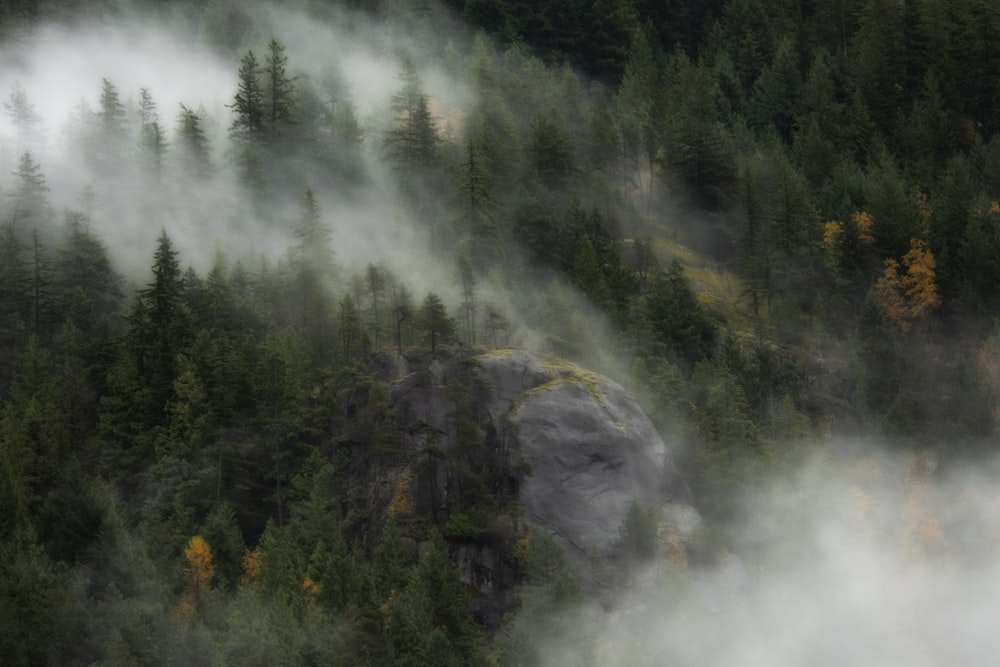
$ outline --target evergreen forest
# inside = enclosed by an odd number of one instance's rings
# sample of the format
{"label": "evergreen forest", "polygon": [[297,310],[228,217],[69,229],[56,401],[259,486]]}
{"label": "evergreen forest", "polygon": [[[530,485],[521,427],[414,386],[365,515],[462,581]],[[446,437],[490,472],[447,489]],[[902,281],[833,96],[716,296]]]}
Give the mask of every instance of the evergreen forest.
{"label": "evergreen forest", "polygon": [[[496,431],[483,415],[491,390],[478,371],[479,355],[521,347],[601,373],[626,386],[663,437],[703,524],[695,538],[659,539],[654,511],[636,505],[622,524],[623,563],[590,565],[621,587],[657,557],[676,596],[729,553],[760,563],[759,541],[745,539],[746,499],[809,465],[861,479],[842,499],[890,515],[906,558],[961,563],[968,494],[947,507],[927,489],[951,472],[992,462],[1000,413],[1000,6],[993,0],[285,0],[94,0],[3,0],[0,7],[0,663],[7,665],[475,665],[664,664],[639,644],[569,642],[555,653],[545,643],[591,622],[593,592],[554,542],[519,515],[516,490],[531,464],[516,459],[516,429]],[[434,431],[412,405],[391,399],[387,380],[400,363],[443,392],[450,426]],[[488,595],[469,583],[468,552],[492,553],[509,576]],[[859,490],[888,481],[899,499],[895,510]]]}

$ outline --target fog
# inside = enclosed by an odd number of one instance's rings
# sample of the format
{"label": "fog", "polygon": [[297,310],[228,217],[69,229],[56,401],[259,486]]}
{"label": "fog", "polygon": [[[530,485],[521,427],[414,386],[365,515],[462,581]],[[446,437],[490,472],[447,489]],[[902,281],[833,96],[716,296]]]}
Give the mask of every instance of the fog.
{"label": "fog", "polygon": [[[393,119],[389,101],[401,86],[398,76],[404,57],[414,59],[443,135],[460,134],[462,113],[475,100],[463,74],[440,53],[469,44],[470,36],[457,33],[432,50],[410,26],[385,27],[354,15],[327,24],[300,13],[262,7],[235,52],[222,52],[178,20],[152,21],[117,15],[70,26],[46,25],[15,45],[0,49],[0,91],[5,97],[19,83],[40,117],[39,136],[20,136],[8,113],[0,115],[0,195],[11,193],[19,155],[29,149],[47,178],[54,229],[68,207],[85,211],[122,272],[135,283],[146,283],[156,238],[164,229],[176,243],[182,265],[205,271],[218,247],[232,260],[280,262],[287,251],[298,198],[306,186],[315,189],[324,219],[332,228],[334,256],[344,278],[372,261],[384,264],[417,296],[435,290],[453,304],[459,299],[453,256],[439,251],[421,217],[401,204],[393,174],[383,157],[383,134]],[[665,560],[641,573],[608,610],[587,604],[567,612],[567,621],[536,641],[544,663],[556,667],[593,659],[596,664],[777,666],[865,664],[987,664],[994,660],[1000,580],[1000,493],[990,481],[990,468],[939,471],[932,459],[883,453],[859,456],[858,447],[884,453],[885,445],[851,443],[851,457],[826,457],[795,472],[778,473],[742,500],[745,511],[733,533],[723,536],[727,549],[706,562],[692,556],[686,566]],[[299,166],[296,187],[276,193],[268,206],[257,206],[240,186],[229,137],[240,56],[251,47],[261,58],[271,37],[286,45],[291,73],[314,86],[326,104],[351,103],[363,132],[358,161],[364,171],[352,185],[332,182],[306,159]],[[129,141],[137,142],[135,111],[141,88],[152,93],[168,143],[165,177],[128,171],[99,175],[80,153],[74,118],[81,104],[97,109],[103,78],[113,82],[129,115]],[[179,105],[199,112],[210,148],[211,171],[204,178],[193,178],[171,164]],[[579,295],[568,288],[564,296],[573,312],[584,312],[595,367],[615,367],[613,351],[604,349],[604,325]],[[538,309],[542,294],[511,294],[489,275],[480,286],[484,300],[502,303],[508,311]],[[515,342],[541,346],[544,335],[524,330]],[[11,220],[10,197],[3,197],[3,223]],[[712,536],[688,536],[690,549]],[[837,452],[842,448],[826,442],[817,449]]]}
{"label": "fog", "polygon": [[[45,176],[56,221],[67,207],[88,213],[119,268],[130,278],[144,280],[160,230],[166,230],[179,250],[181,263],[205,271],[218,245],[233,260],[255,261],[260,256],[279,261],[289,245],[289,222],[297,215],[296,202],[307,185],[316,192],[325,222],[332,227],[335,256],[346,267],[380,261],[419,283],[411,286],[416,291],[452,284],[453,260],[444,271],[410,216],[395,200],[392,176],[384,161],[383,136],[392,121],[390,97],[399,90],[402,60],[410,51],[406,37],[355,14],[343,22],[320,22],[302,13],[263,6],[245,10],[254,15],[253,29],[235,53],[223,53],[181,19],[153,20],[126,12],[68,25],[44,24],[23,41],[0,50],[0,89],[7,104],[15,85],[19,85],[41,120],[30,136],[19,134],[10,113],[0,114],[0,189],[10,193],[20,154],[29,150]],[[306,160],[297,167],[296,186],[271,190],[271,203],[265,210],[251,203],[235,178],[233,146],[230,136],[240,57],[251,49],[263,65],[267,42],[273,38],[285,45],[291,75],[313,87],[326,104],[351,103],[364,134],[358,159],[364,168],[364,180],[347,191]],[[141,88],[150,92],[166,143],[166,170],[157,178],[133,172],[99,174],[81,152],[81,109],[98,112],[103,78],[112,82],[127,113],[128,153],[137,151],[139,122],[136,116]],[[181,103],[199,114],[209,147],[211,169],[207,178],[192,178],[176,165],[177,119]],[[418,63],[422,84],[441,120],[468,103],[469,92],[437,63]],[[448,132],[446,123],[439,120],[439,131]]]}
{"label": "fog", "polygon": [[866,441],[870,453],[835,462],[825,457],[786,475],[772,475],[763,487],[743,497],[744,516],[728,537],[733,550],[717,551],[709,562],[680,563],[665,557],[636,575],[627,592],[614,602],[611,610],[585,605],[569,613],[573,620],[540,641],[543,663],[553,667],[583,663],[631,665],[726,665],[765,666],[903,664],[914,665],[991,664],[995,653],[997,596],[1000,592],[1000,567],[996,558],[1000,544],[1000,496],[990,474],[996,466],[940,472],[929,456],[888,454],[886,448]]}

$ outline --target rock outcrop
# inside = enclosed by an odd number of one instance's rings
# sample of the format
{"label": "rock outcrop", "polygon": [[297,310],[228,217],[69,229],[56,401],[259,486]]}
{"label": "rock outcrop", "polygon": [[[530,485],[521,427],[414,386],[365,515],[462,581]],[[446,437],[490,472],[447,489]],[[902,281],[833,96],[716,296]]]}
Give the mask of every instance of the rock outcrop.
{"label": "rock outcrop", "polygon": [[359,453],[350,458],[372,499],[374,523],[389,515],[409,517],[409,538],[420,544],[429,516],[441,526],[462,581],[479,592],[477,618],[494,630],[512,602],[507,595],[517,580],[518,546],[527,527],[549,534],[563,549],[569,563],[591,591],[607,586],[610,579],[592,580],[594,558],[609,565],[631,558],[620,546],[623,527],[634,503],[651,519],[658,552],[668,553],[696,529],[700,517],[691,505],[690,491],[671,462],[670,451],[633,397],[617,382],[568,362],[518,349],[484,352],[452,347],[435,354],[411,350],[403,356],[380,354],[369,365],[370,378],[382,387],[380,392],[367,385],[347,391],[342,399],[345,420],[358,419],[357,429],[369,440],[378,435],[398,449],[381,465],[370,465],[369,445],[342,439]]}
{"label": "rock outcrop", "polygon": [[621,526],[633,502],[648,507],[670,500],[686,504],[690,502],[690,492],[672,464],[666,445],[632,396],[617,382],[564,361],[547,359],[524,350],[502,350],[479,356],[484,373],[492,385],[495,414],[505,414],[519,429],[520,454],[531,470],[521,482],[518,499],[527,518],[539,527],[549,531],[567,545],[569,553],[582,556],[611,554],[619,538]]}

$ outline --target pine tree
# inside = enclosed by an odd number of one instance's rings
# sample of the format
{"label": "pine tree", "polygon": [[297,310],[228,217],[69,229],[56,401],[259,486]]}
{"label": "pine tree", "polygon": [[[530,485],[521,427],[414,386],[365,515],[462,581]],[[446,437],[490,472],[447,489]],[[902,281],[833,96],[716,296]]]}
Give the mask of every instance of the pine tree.
{"label": "pine tree", "polygon": [[268,45],[268,51],[262,71],[263,77],[263,98],[266,116],[266,128],[273,141],[280,141],[285,138],[288,129],[296,120],[296,105],[294,84],[295,78],[287,74],[287,59],[284,46],[272,38]]}
{"label": "pine tree", "polygon": [[651,291],[647,295],[647,313],[658,340],[666,346],[668,354],[689,370],[697,361],[711,357],[715,341],[715,327],[698,300],[679,262],[675,259],[669,267],[654,280]]}
{"label": "pine tree", "polygon": [[126,158],[129,141],[127,124],[128,115],[119,98],[118,90],[112,82],[105,78],[102,83],[99,106],[96,116],[96,135],[92,139],[92,158],[97,169],[105,175],[113,175],[123,173],[127,166]]}
{"label": "pine tree", "polygon": [[236,115],[230,130],[238,137],[242,139],[252,148],[258,145],[264,135],[267,111],[264,87],[261,81],[262,71],[251,49],[243,56],[238,73],[238,90],[230,107]]}
{"label": "pine tree", "polygon": [[[621,120],[622,142],[625,149],[628,169],[636,175],[640,208],[648,213],[651,202],[655,157],[658,150],[657,121],[658,109],[656,104],[660,82],[653,51],[646,28],[638,28],[635,32],[617,99],[618,115]],[[643,171],[648,171],[648,186],[644,186]]]}
{"label": "pine tree", "polygon": [[333,251],[331,245],[332,233],[328,225],[323,221],[319,204],[311,187],[306,187],[300,200],[299,215],[292,223],[292,234],[295,240],[293,251],[298,260],[309,264],[321,272],[328,273],[332,270],[333,258]]}
{"label": "pine tree", "polygon": [[459,256],[456,261],[457,265],[457,274],[462,290],[462,305],[460,309],[464,341],[470,345],[476,345],[477,318],[478,308],[476,289],[476,279],[470,262],[463,256]]}
{"label": "pine tree", "polygon": [[35,226],[44,225],[50,222],[51,213],[46,193],[50,191],[45,176],[39,164],[34,160],[29,152],[24,152],[20,157],[17,171],[13,173],[16,178],[16,189],[10,195],[13,201],[13,209],[11,215],[12,223],[26,221]]}
{"label": "pine tree", "polygon": [[366,336],[361,325],[361,319],[354,299],[348,294],[341,299],[339,306],[337,322],[337,329],[340,335],[341,349],[341,358],[344,364],[349,366],[361,360],[362,356],[367,352]]}
{"label": "pine tree", "polygon": [[[153,282],[139,292],[130,320],[127,345],[136,359],[136,368],[143,376],[151,392],[152,409],[162,411],[173,396],[173,384],[177,376],[176,369],[177,356],[188,342],[189,328],[188,315],[182,304],[182,278],[176,250],[165,231],[159,236],[153,262]],[[162,413],[155,421],[162,421]]]}
{"label": "pine tree", "polygon": [[710,71],[702,65],[692,65],[685,57],[676,56],[675,61],[677,72],[672,83],[671,98],[675,101],[668,115],[666,130],[666,159],[682,182],[688,187],[697,203],[708,208],[718,207],[731,196],[731,187],[736,184],[735,151],[731,138],[721,122],[716,104],[716,87]]}
{"label": "pine tree", "polygon": [[435,293],[431,292],[426,297],[417,314],[418,327],[424,335],[432,354],[435,352],[437,345],[451,343],[455,338],[455,323],[448,314],[442,301]]}
{"label": "pine tree", "polygon": [[41,241],[37,227],[32,230],[30,267],[31,273],[31,331],[36,336],[49,335],[56,321],[57,315],[53,287],[52,263],[47,249]]}
{"label": "pine tree", "polygon": [[206,177],[211,171],[210,151],[207,138],[201,125],[202,121],[200,115],[181,103],[176,128],[177,157],[181,162],[179,166],[182,172],[190,178],[199,179]]}
{"label": "pine tree", "polygon": [[456,235],[460,246],[465,248],[470,259],[479,267],[483,267],[496,258],[501,251],[499,231],[493,218],[493,211],[499,207],[491,192],[492,175],[487,171],[474,139],[470,138],[466,143],[466,157],[461,166],[461,173],[459,187],[459,198],[461,209],[460,225]]}
{"label": "pine tree", "polygon": [[6,114],[11,120],[17,133],[17,144],[18,150],[28,151],[39,145],[42,139],[40,129],[41,117],[37,112],[34,105],[29,99],[25,90],[19,82],[15,82],[12,87],[9,100],[3,103]]}
{"label": "pine tree", "polygon": [[163,130],[160,124],[156,105],[148,89],[142,88],[140,92],[139,107],[138,107],[140,127],[139,134],[140,151],[145,163],[153,174],[159,174],[162,168],[163,161],[166,151],[166,141]]}
{"label": "pine tree", "polygon": [[754,125],[762,134],[774,129],[785,144],[790,144],[799,110],[800,90],[801,83],[794,50],[790,40],[785,39],[780,42],[770,65],[760,73],[753,85],[750,102],[750,112]]}
{"label": "pine tree", "polygon": [[529,123],[527,143],[525,147],[527,162],[534,175],[549,187],[562,186],[575,169],[572,144],[556,110],[551,108],[546,112],[541,112],[534,115]]}
{"label": "pine tree", "polygon": [[110,332],[114,316],[118,313],[123,297],[122,280],[111,267],[107,249],[87,225],[87,220],[80,212],[70,211],[67,215],[67,240],[57,252],[53,269],[54,287],[60,312],[80,329],[84,340],[96,346]]}
{"label": "pine tree", "polygon": [[31,303],[30,296],[31,276],[27,259],[27,247],[17,232],[16,225],[12,222],[5,225],[0,233],[0,344],[7,349],[16,349],[15,343],[22,340],[30,328],[31,315]]}

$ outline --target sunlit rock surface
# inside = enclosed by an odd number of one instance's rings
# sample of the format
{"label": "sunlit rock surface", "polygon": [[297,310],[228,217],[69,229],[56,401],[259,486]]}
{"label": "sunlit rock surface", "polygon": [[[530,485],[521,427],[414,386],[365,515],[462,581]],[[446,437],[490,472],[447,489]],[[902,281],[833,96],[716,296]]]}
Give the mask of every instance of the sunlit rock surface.
{"label": "sunlit rock surface", "polygon": [[613,551],[623,521],[633,501],[647,507],[668,500],[689,503],[689,491],[672,464],[665,443],[630,394],[615,381],[561,360],[546,359],[525,350],[503,350],[480,356],[484,372],[493,385],[497,415],[506,412],[519,429],[520,454],[531,467],[518,493],[525,516],[557,537],[580,556],[605,555]]}

